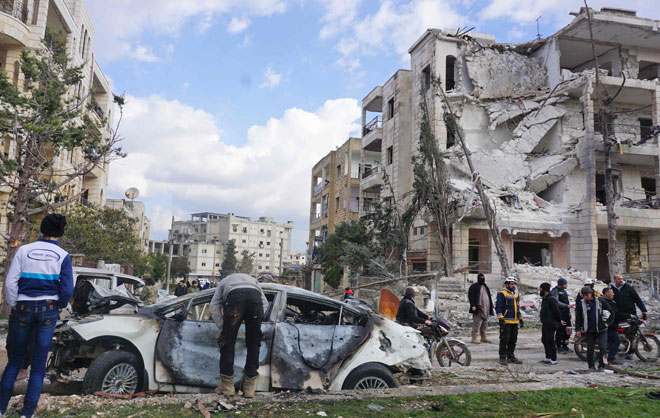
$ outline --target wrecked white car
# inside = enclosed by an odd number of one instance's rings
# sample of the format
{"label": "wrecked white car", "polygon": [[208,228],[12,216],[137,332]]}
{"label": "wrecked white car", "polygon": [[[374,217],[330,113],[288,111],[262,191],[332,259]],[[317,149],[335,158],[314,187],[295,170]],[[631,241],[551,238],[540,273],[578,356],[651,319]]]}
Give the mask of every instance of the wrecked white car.
{"label": "wrecked white car", "polygon": [[[263,337],[261,346],[258,391],[285,389],[297,390],[309,388],[330,390],[398,387],[397,378],[418,376],[427,373],[431,367],[422,336],[415,330],[386,319],[363,306],[343,303],[299,288],[275,284],[261,284],[269,303],[267,319],[262,326]],[[78,313],[97,312],[66,321],[56,331],[50,363],[51,370],[65,375],[76,369],[87,369],[83,381],[83,393],[104,392],[118,394],[130,394],[146,390],[169,391],[183,393],[212,391],[219,383],[219,331],[210,316],[209,304],[215,289],[210,289],[162,303],[138,308],[135,314],[104,315],[88,305],[79,305]],[[237,340],[235,375],[237,383],[241,379],[246,355],[244,326]]]}

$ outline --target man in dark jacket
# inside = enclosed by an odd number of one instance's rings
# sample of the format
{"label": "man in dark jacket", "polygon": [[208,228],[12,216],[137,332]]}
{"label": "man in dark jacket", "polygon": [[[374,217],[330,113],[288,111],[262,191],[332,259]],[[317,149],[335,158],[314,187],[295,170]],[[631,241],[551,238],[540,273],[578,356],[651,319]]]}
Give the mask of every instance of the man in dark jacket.
{"label": "man in dark jacket", "polygon": [[186,295],[188,290],[186,286],[185,285],[184,281],[179,281],[176,287],[175,288],[174,295],[178,297],[181,296]]}
{"label": "man in dark jacket", "polygon": [[570,310],[576,306],[570,303],[568,289],[567,291],[568,284],[566,278],[559,278],[555,287],[551,290],[550,295],[557,300],[563,323],[558,326],[555,339],[558,353],[569,353],[568,342],[570,336],[566,327],[571,327],[571,314]]}
{"label": "man in dark jacket", "polygon": [[618,335],[618,323],[623,322],[630,318],[631,315],[625,313],[620,310],[614,298],[614,291],[609,287],[603,290],[603,298],[607,300],[614,313],[614,321],[612,326],[608,328],[608,363],[613,364],[622,364],[616,358],[620,344],[620,339]]}
{"label": "man in dark jacket", "polygon": [[515,348],[517,343],[518,327],[523,327],[523,319],[520,310],[519,295],[516,290],[517,280],[513,277],[507,277],[504,281],[504,288],[497,293],[496,302],[496,311],[500,327],[500,339],[499,350],[500,364],[507,365],[507,363],[522,364],[520,360],[515,357]]}
{"label": "man in dark jacket", "polygon": [[618,274],[614,276],[614,283],[612,286],[614,293],[614,300],[617,304],[619,309],[624,313],[630,315],[637,315],[636,309],[637,307],[641,310],[643,318],[645,321],[648,317],[646,308],[643,302],[634,288],[625,282],[622,275]]}
{"label": "man in dark jacket", "polygon": [[596,341],[598,341],[601,355],[599,357],[599,369],[604,369],[607,352],[607,329],[613,324],[615,315],[610,306],[607,302],[595,297],[594,292],[590,287],[584,286],[581,292],[583,298],[576,307],[576,337],[579,338],[584,334],[587,344],[587,360],[589,369],[594,370],[595,366],[594,354]]}
{"label": "man in dark jacket", "polygon": [[408,287],[405,291],[404,296],[399,305],[396,316],[396,322],[400,324],[416,328],[418,324],[427,325],[431,325],[428,315],[420,311],[414,304],[415,291],[412,287]]}
{"label": "man in dark jacket", "polygon": [[545,282],[540,285],[539,292],[542,299],[540,314],[540,318],[542,325],[542,341],[545,351],[545,358],[543,362],[549,365],[557,365],[557,350],[555,337],[558,327],[566,323],[562,320],[562,316],[557,299],[551,296],[550,291],[551,287],[550,283]]}
{"label": "man in dark jacket", "polygon": [[[485,282],[485,277],[483,273],[479,273],[477,277],[477,282],[471,285],[468,291],[468,298],[470,305],[470,312],[473,316],[472,335],[472,344],[489,343],[493,343],[486,337],[486,332],[488,324],[488,317],[494,315],[493,303],[489,289]],[[481,342],[476,338],[479,334],[481,337]]]}

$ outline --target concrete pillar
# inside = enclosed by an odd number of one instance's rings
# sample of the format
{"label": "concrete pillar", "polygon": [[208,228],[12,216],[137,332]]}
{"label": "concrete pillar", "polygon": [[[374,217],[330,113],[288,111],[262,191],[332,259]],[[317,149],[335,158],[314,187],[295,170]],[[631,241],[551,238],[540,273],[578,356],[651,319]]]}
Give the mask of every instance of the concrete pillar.
{"label": "concrete pillar", "polygon": [[455,270],[462,269],[468,265],[469,245],[469,226],[464,223],[458,223],[453,225],[452,236],[452,249],[453,265]]}

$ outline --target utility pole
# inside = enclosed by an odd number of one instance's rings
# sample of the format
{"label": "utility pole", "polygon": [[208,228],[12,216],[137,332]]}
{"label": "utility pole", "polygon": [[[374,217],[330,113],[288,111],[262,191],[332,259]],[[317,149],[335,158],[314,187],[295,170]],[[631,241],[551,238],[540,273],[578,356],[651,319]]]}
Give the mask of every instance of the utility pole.
{"label": "utility pole", "polygon": [[[167,264],[166,283],[166,290],[169,296],[170,286],[171,264],[172,260],[173,250],[173,242],[171,234],[171,229],[168,238],[168,260]],[[172,226],[174,222],[174,216],[172,216]]]}
{"label": "utility pole", "polygon": [[280,231],[280,247],[279,266],[279,270],[278,275],[281,276],[282,276],[282,266],[283,246],[283,233],[284,232]]}

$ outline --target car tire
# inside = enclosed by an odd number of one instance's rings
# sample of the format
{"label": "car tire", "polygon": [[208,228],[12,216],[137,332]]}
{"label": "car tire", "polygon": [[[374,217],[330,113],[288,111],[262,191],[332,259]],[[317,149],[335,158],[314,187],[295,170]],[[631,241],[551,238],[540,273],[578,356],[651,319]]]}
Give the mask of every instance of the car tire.
{"label": "car tire", "polygon": [[388,368],[381,364],[377,363],[366,363],[356,368],[348,375],[343,384],[342,389],[356,389],[360,390],[367,389],[376,389],[397,388],[399,385],[394,376]]}
{"label": "car tire", "polygon": [[102,392],[125,395],[130,395],[142,391],[145,380],[142,366],[136,355],[130,352],[122,350],[112,350],[102,354],[92,361],[83,379],[83,394],[92,394],[96,392]]}

